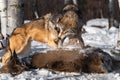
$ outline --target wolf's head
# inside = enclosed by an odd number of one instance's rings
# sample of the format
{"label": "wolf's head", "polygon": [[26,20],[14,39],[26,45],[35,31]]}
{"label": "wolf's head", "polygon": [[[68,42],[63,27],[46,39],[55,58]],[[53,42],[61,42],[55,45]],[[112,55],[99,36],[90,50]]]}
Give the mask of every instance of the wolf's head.
{"label": "wolf's head", "polygon": [[68,5],[66,5],[63,9],[63,11],[70,11],[70,10],[74,11],[78,11],[78,10],[77,6],[70,4]]}

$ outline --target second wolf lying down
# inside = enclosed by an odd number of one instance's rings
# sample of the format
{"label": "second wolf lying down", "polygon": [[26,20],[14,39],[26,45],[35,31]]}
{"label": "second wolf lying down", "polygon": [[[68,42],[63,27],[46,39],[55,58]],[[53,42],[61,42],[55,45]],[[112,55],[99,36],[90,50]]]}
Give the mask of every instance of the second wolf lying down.
{"label": "second wolf lying down", "polygon": [[[57,47],[58,35],[58,31],[57,33],[56,27],[50,20],[52,16],[51,14],[46,14],[46,15],[39,19],[23,25],[24,26],[22,26],[15,28],[15,29],[12,33],[9,39],[9,43],[11,44],[8,45],[12,52],[15,50],[17,54],[25,54],[29,52],[31,45],[31,41],[33,40],[41,42],[46,43],[50,46],[53,47]],[[5,64],[7,59],[10,57],[10,53],[8,49],[7,51],[2,57],[2,62],[3,66]]]}

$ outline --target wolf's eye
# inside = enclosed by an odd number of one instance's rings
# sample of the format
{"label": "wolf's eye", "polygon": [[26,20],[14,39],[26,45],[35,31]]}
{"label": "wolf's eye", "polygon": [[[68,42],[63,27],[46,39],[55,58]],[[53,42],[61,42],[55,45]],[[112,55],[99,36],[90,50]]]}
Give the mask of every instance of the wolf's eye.
{"label": "wolf's eye", "polygon": [[60,32],[60,28],[56,27],[54,29],[56,30],[59,35]]}

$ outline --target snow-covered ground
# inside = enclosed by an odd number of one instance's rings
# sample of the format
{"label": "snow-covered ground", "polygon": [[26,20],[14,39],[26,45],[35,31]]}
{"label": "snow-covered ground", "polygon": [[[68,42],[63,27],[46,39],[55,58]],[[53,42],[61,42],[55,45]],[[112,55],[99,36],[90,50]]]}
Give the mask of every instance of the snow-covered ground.
{"label": "snow-covered ground", "polygon": [[[98,74],[90,74],[82,73],[74,75],[73,75],[69,73],[60,72],[62,73],[56,73],[52,71],[45,69],[34,69],[32,70],[23,72],[23,73],[14,77],[13,77],[9,74],[0,74],[0,80],[120,80],[120,70],[115,71],[110,73]],[[108,20],[106,19],[96,19],[88,21],[86,25],[84,25],[84,27],[87,32],[88,33],[84,33],[82,36],[86,45],[90,45],[95,47],[99,47],[103,49],[104,50],[109,52],[110,49],[116,48],[118,32],[117,33],[118,29],[114,27],[113,27],[108,30]],[[35,53],[33,52],[45,51],[47,49],[52,49],[46,45],[33,41],[32,44],[31,50],[30,53],[31,54]],[[93,26],[101,26],[104,28],[91,27]],[[2,55],[3,51],[0,52],[0,58]],[[2,66],[1,64],[0,62],[0,66]]]}
{"label": "snow-covered ground", "polygon": [[[87,32],[88,33],[83,34],[83,38],[86,44],[89,45],[89,44],[96,47],[105,48],[115,48],[117,44],[117,39],[118,35],[117,32],[118,34],[118,29],[114,27],[111,27],[108,31],[108,22],[107,24],[108,20],[106,19],[94,19],[96,20],[91,20],[86,23],[88,24],[84,26],[84,27]],[[93,26],[98,26],[99,27],[100,26],[104,28],[101,29]]]}

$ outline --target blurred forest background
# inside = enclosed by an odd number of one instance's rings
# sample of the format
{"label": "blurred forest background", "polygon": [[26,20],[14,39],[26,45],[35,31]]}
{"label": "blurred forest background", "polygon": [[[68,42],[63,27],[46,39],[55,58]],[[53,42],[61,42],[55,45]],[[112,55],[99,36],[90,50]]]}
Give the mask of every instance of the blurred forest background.
{"label": "blurred forest background", "polygon": [[[19,26],[23,24],[25,20],[33,20],[42,16],[46,14],[52,12],[50,13],[58,14],[62,12],[62,8],[67,4],[72,3],[73,5],[73,3],[78,6],[79,10],[77,13],[78,13],[79,17],[82,21],[85,24],[87,20],[98,18],[108,18],[109,20],[109,21],[113,22],[109,25],[112,26],[114,25],[114,23],[114,19],[119,22],[120,22],[120,17],[119,0],[0,0],[0,23],[1,31],[5,36],[8,31],[7,32],[7,28],[12,31],[16,26]],[[8,34],[10,34],[9,32]]]}

